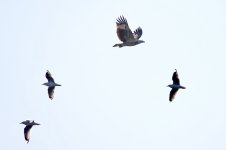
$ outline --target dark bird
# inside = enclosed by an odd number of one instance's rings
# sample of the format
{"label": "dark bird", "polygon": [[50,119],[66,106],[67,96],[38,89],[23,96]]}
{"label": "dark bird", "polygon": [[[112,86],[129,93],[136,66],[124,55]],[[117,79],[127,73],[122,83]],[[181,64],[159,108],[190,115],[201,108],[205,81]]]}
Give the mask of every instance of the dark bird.
{"label": "dark bird", "polygon": [[176,94],[179,89],[186,89],[186,87],[180,85],[180,80],[179,80],[177,71],[175,68],[175,72],[174,72],[172,77],[173,83],[173,84],[167,86],[173,89],[170,91],[169,100],[171,103],[175,97]]}
{"label": "dark bird", "polygon": [[116,47],[118,46],[120,48],[124,46],[134,46],[144,42],[143,40],[139,40],[139,39],[142,35],[143,31],[142,33],[142,28],[139,27],[132,33],[131,29],[130,29],[128,24],[126,18],[125,18],[122,16],[115,20],[117,20],[116,24],[117,28],[117,31],[116,31],[118,38],[124,43],[116,44],[112,47]]}
{"label": "dark bird", "polygon": [[24,135],[25,139],[27,142],[28,143],[29,143],[30,137],[31,128],[35,125],[41,125],[39,124],[34,122],[34,120],[27,120],[22,122],[19,124],[23,124],[27,126],[24,128]]}
{"label": "dark bird", "polygon": [[48,69],[45,75],[48,81],[49,82],[42,84],[48,86],[48,94],[50,99],[52,100],[54,96],[54,92],[55,86],[62,86],[59,84],[55,83],[53,78],[50,72],[49,73]]}

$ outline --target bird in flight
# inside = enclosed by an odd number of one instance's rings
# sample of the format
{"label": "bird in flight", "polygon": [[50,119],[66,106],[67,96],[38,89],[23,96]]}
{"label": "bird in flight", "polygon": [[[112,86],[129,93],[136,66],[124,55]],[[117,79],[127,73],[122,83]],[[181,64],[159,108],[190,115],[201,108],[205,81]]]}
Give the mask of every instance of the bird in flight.
{"label": "bird in flight", "polygon": [[54,96],[54,92],[55,86],[62,86],[59,84],[55,83],[53,78],[50,72],[49,73],[48,69],[45,75],[48,81],[49,82],[42,84],[48,86],[48,94],[50,99],[52,100]]}
{"label": "bird in flight", "polygon": [[143,40],[139,40],[139,39],[142,35],[143,31],[142,33],[142,28],[138,27],[134,32],[130,31],[132,30],[130,29],[128,24],[126,18],[123,17],[125,16],[121,16],[119,17],[118,18],[116,23],[117,29],[117,31],[116,32],[118,37],[123,43],[116,44],[112,47],[118,47],[120,48],[124,46],[134,46],[144,42]]}
{"label": "bird in flight", "polygon": [[175,97],[176,94],[179,89],[186,89],[186,87],[180,85],[180,80],[179,80],[177,71],[175,68],[175,72],[174,72],[172,77],[173,83],[173,84],[168,85],[168,87],[172,88],[170,92],[169,99],[170,102],[172,102]]}
{"label": "bird in flight", "polygon": [[34,120],[27,120],[22,122],[19,124],[23,124],[26,125],[24,129],[24,135],[25,139],[27,142],[28,143],[29,143],[30,137],[31,128],[35,125],[41,125],[39,123],[35,123]]}

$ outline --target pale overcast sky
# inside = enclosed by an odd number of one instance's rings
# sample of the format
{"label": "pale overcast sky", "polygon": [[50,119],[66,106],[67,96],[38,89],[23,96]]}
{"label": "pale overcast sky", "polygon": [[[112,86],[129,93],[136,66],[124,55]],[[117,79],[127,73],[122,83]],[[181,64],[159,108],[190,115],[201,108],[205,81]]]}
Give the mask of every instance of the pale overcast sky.
{"label": "pale overcast sky", "polygon": [[[226,144],[226,52],[226,0],[138,0],[114,0],[110,1],[104,0],[83,1],[73,0],[39,0],[35,1],[29,0],[10,0],[6,1],[0,0],[0,34],[1,100],[0,150],[167,150],[226,150]],[[120,42],[116,34],[116,20],[121,14],[126,17],[131,29],[135,30],[139,25],[144,30],[141,39],[146,42],[133,47],[116,48],[112,47],[115,43]],[[188,88],[178,92],[174,101],[170,103],[168,99],[170,90],[167,85],[172,83],[172,75],[177,68],[181,83]],[[56,82],[63,85],[56,88],[54,100],[48,98],[46,86],[40,85],[46,82],[45,73],[48,68]],[[27,145],[23,135],[24,126],[18,123],[31,118],[42,125],[32,127],[31,141]]]}

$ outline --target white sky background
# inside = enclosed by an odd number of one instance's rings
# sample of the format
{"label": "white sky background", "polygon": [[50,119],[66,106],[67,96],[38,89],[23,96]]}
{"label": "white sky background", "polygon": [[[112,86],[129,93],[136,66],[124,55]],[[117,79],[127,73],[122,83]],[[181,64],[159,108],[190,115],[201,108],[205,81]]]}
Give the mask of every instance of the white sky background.
{"label": "white sky background", "polygon": [[[43,1],[13,0],[0,2],[0,34],[1,102],[0,149],[9,150],[17,149],[48,150],[149,150],[226,150],[226,73],[225,69],[226,47],[226,2],[222,0],[192,0],[188,1],[174,0],[144,0],[134,1],[130,0],[94,1]],[[146,43],[131,47],[117,48],[111,47],[116,43],[121,42],[117,39],[115,20],[121,15],[125,15],[132,31],[141,26],[144,34],[141,38]],[[179,91],[173,103],[168,102],[170,88],[165,86],[172,83],[172,76],[174,69],[178,70],[181,83],[188,89]],[[48,100],[47,87],[40,84],[46,82],[45,73],[47,69],[51,72],[56,82],[64,86],[55,88],[55,96],[53,101]],[[24,126],[18,123],[27,119],[33,119],[42,126],[33,126],[30,143],[26,144],[23,135]]]}

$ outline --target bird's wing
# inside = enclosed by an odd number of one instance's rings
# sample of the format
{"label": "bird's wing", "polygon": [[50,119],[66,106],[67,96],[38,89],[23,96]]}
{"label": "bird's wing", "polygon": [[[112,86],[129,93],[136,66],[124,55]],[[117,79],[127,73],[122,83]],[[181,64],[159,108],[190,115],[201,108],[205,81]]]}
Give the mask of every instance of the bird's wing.
{"label": "bird's wing", "polygon": [[32,125],[27,125],[24,129],[24,135],[25,139],[27,142],[28,143],[30,139],[30,131],[32,127]]}
{"label": "bird's wing", "polygon": [[143,31],[142,33],[142,28],[138,27],[134,32],[133,34],[134,38],[138,40],[142,35]]}
{"label": "bird's wing", "polygon": [[48,90],[48,94],[50,99],[52,100],[54,96],[54,91],[55,87],[49,87]]}
{"label": "bird's wing", "polygon": [[50,72],[47,70],[46,75],[45,75],[48,81],[53,82],[54,82],[54,80]]}
{"label": "bird's wing", "polygon": [[132,41],[134,41],[134,37],[132,31],[131,31],[127,22],[126,18],[125,18],[122,16],[120,16],[117,20],[116,24],[117,28],[117,35],[119,39],[123,42]]}
{"label": "bird's wing", "polygon": [[176,70],[173,74],[172,78],[173,82],[173,84],[181,85],[180,84],[180,82],[177,71]]}
{"label": "bird's wing", "polygon": [[171,92],[170,90],[169,101],[172,102],[175,97],[176,93],[177,93],[178,89],[176,89],[172,88]]}

